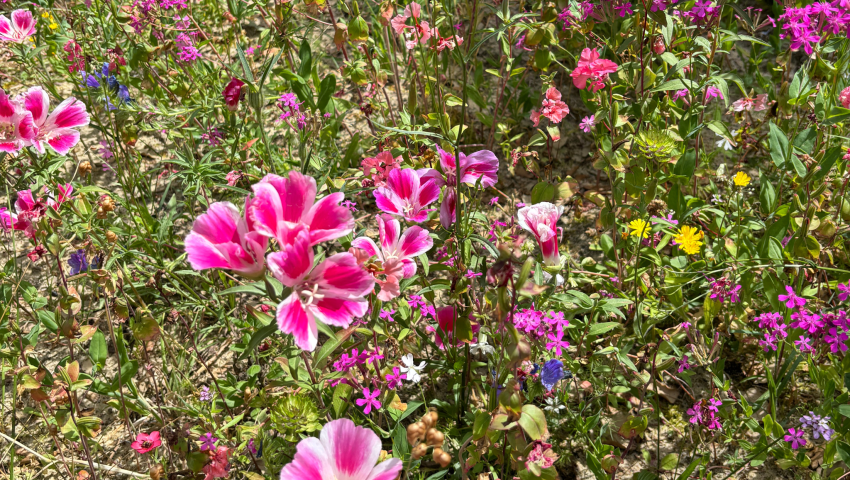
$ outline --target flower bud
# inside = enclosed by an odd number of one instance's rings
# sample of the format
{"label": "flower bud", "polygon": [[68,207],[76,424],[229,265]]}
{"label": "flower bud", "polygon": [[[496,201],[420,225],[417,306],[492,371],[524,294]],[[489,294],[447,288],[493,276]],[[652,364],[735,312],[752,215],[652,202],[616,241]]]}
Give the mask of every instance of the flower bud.
{"label": "flower bud", "polygon": [[664,43],[663,39],[661,36],[657,36],[653,44],[652,48],[653,52],[657,55],[664,53],[666,49]]}
{"label": "flower bud", "polygon": [[409,444],[413,445],[417,443],[422,437],[425,431],[425,426],[420,422],[415,423],[411,424],[407,427],[407,439]]}
{"label": "flower bud", "polygon": [[84,161],[79,164],[78,170],[81,176],[85,177],[86,176],[90,173],[92,169],[92,164],[88,161]]}
{"label": "flower bud", "polygon": [[427,447],[425,444],[421,443],[412,449],[411,453],[411,457],[415,460],[421,459],[427,452]]}
{"label": "flower bud", "polygon": [[113,232],[108,230],[105,235],[108,242],[111,243],[115,243],[117,240],[117,234]]}
{"label": "flower bud", "polygon": [[430,412],[425,414],[421,418],[420,422],[426,426],[426,430],[435,427],[436,423],[434,419],[431,417]]}
{"label": "flower bud", "polygon": [[437,463],[443,468],[447,467],[451,463],[452,457],[448,453],[444,451],[440,448],[435,448],[432,453],[432,459]]}
{"label": "flower bud", "polygon": [[426,444],[429,446],[434,446],[438,447],[442,446],[445,438],[444,434],[438,430],[434,428],[430,428],[426,434]]}

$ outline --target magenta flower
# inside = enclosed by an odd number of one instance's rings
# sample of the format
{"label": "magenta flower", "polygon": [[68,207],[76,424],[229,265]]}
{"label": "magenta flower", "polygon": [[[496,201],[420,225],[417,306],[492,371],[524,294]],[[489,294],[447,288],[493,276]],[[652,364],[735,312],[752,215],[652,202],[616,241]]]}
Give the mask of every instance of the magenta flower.
{"label": "magenta flower", "polygon": [[340,253],[329,257],[314,267],[314,255],[311,245],[311,234],[304,226],[290,243],[281,244],[281,251],[268,254],[269,269],[276,278],[292,290],[291,295],[279,304],[276,317],[279,329],[285,333],[293,335],[296,345],[303,350],[314,351],[318,338],[317,320],[330,325],[347,328],[355,317],[364,316],[369,305],[365,297],[374,287],[374,278],[361,268],[351,253]]}
{"label": "magenta flower", "polygon": [[267,246],[268,240],[253,229],[251,220],[239,214],[238,208],[229,202],[216,202],[211,205],[207,211],[195,220],[191,233],[186,237],[185,244],[189,262],[194,270],[202,270],[214,268],[229,269],[247,278],[256,279],[263,277],[264,267],[264,256]]}
{"label": "magenta flower", "polygon": [[791,443],[791,448],[795,450],[802,446],[806,446],[806,441],[803,437],[805,432],[801,429],[796,429],[792,427],[788,429],[788,434],[784,436],[784,441],[790,443]]}
{"label": "magenta flower", "polygon": [[704,102],[706,103],[714,98],[724,99],[723,95],[719,88],[715,86],[708,86],[706,90],[705,95]]}
{"label": "magenta flower", "polygon": [[131,448],[135,450],[140,454],[145,454],[161,446],[160,431],[154,431],[149,434],[139,433],[131,444]]}
{"label": "magenta flower", "polygon": [[216,443],[218,440],[218,438],[213,436],[212,432],[207,432],[206,434],[200,437],[201,444],[200,449],[202,451],[208,450],[212,452],[216,451]]}
{"label": "magenta flower", "polygon": [[334,240],[351,232],[354,227],[354,220],[350,210],[338,204],[344,199],[344,194],[340,192],[333,193],[316,201],[317,186],[314,178],[292,171],[287,178],[272,174],[267,175],[258,183],[251,186],[254,194],[246,206],[246,215],[254,224],[254,229],[263,236],[276,238],[280,244],[288,244],[301,230],[302,226],[307,228],[311,246],[326,241]]}
{"label": "magenta flower", "polygon": [[364,414],[368,415],[372,411],[373,407],[376,410],[381,408],[381,403],[377,399],[381,392],[379,389],[372,391],[367,388],[363,388],[362,392],[365,398],[356,400],[356,404],[359,406],[364,407]]}
{"label": "magenta flower", "polygon": [[338,419],[325,424],[318,439],[313,437],[301,440],[296,447],[297,451],[292,462],[282,468],[279,480],[335,480],[339,479],[354,480],[394,480],[404,467],[400,459],[392,458],[378,463],[382,448],[381,439],[369,429],[355,426],[351,419]]}
{"label": "magenta flower", "polygon": [[562,356],[562,349],[569,348],[570,345],[568,341],[563,340],[564,334],[563,329],[558,329],[557,335],[550,333],[546,336],[551,342],[546,343],[546,349],[550,351],[554,349],[557,356]]}
{"label": "magenta flower", "polygon": [[591,115],[591,116],[583,118],[581,123],[580,123],[579,127],[582,131],[586,133],[590,133],[592,129],[595,125],[595,115]]}
{"label": "magenta flower", "polygon": [[17,99],[27,111],[31,113],[35,129],[35,136],[26,143],[33,145],[40,155],[45,152],[44,144],[49,145],[57,154],[64,155],[79,142],[80,134],[75,128],[89,124],[89,117],[84,104],[73,97],[68,98],[62,102],[48,115],[49,107],[49,98],[46,91],[39,87],[33,87]]}
{"label": "magenta flower", "polygon": [[358,237],[351,242],[352,247],[362,250],[369,258],[376,257],[382,266],[382,273],[387,276],[385,280],[376,279],[381,287],[378,298],[383,301],[388,301],[399,295],[399,282],[401,278],[410,278],[415,274],[417,269],[414,258],[430,250],[433,245],[433,241],[427,231],[418,226],[413,226],[401,232],[400,222],[389,215],[376,215],[379,230],[380,250],[373,240],[367,237]]}
{"label": "magenta flower", "polygon": [[25,42],[29,37],[35,33],[35,29],[36,21],[30,11],[22,9],[16,9],[11,14],[11,20],[4,15],[0,15],[0,42],[11,42],[20,44]]}
{"label": "magenta flower", "polygon": [[557,223],[563,211],[563,207],[559,207],[547,202],[542,202],[531,206],[525,207],[519,210],[517,215],[520,227],[534,235],[540,246],[545,264],[549,266],[560,266],[560,257],[558,249],[558,242]]}
{"label": "magenta flower", "polygon": [[689,363],[689,359],[687,354],[683,355],[682,359],[678,361],[678,373],[681,373],[687,370],[691,369],[691,364]]}
{"label": "magenta flower", "polygon": [[401,381],[407,378],[407,373],[400,373],[400,367],[397,366],[393,368],[392,373],[385,376],[387,383],[388,388],[393,390],[400,386],[402,382]]}
{"label": "magenta flower", "polygon": [[19,102],[13,102],[1,88],[0,91],[0,152],[5,152],[12,153],[16,152],[28,144],[34,139],[37,133],[32,114],[21,106]]}
{"label": "magenta flower", "polygon": [[591,80],[591,88],[593,92],[597,91],[603,87],[603,83],[607,78],[608,74],[616,72],[618,67],[615,62],[605,59],[600,59],[600,55],[595,48],[593,49],[585,48],[581,54],[576,67],[571,74],[575,87],[582,90],[586,88],[588,80]]}
{"label": "magenta flower", "polygon": [[848,347],[846,343],[848,339],[848,335],[842,331],[840,333],[837,328],[834,327],[829,329],[828,334],[824,336],[824,340],[830,347],[830,351],[835,354],[840,352],[842,353],[847,351]]}
{"label": "magenta flower", "polygon": [[433,177],[420,177],[416,170],[408,168],[409,169],[395,169],[389,173],[386,186],[376,188],[373,193],[375,197],[378,208],[387,213],[402,216],[408,221],[418,223],[424,222],[428,218],[426,207],[439,198],[440,189]]}
{"label": "magenta flower", "polygon": [[688,104],[687,97],[689,94],[689,90],[687,89],[683,89],[676,91],[672,96],[672,101],[678,101],[676,100],[683,99],[684,104]]}
{"label": "magenta flower", "polygon": [[785,288],[788,295],[779,295],[777,299],[781,302],[784,302],[787,308],[791,308],[800,307],[806,305],[807,301],[803,298],[797,296],[791,286],[786,286]]}
{"label": "magenta flower", "polygon": [[[421,169],[417,171],[422,180],[431,179],[440,187],[447,185],[440,211],[441,224],[447,229],[451,227],[456,219],[457,196],[456,187],[458,183],[456,156],[437,147],[442,174],[434,169]],[[482,150],[468,155],[460,153],[460,182],[472,186],[480,184],[484,189],[493,186],[498,180],[499,160],[492,151]]]}
{"label": "magenta flower", "polygon": [[237,78],[232,78],[223,91],[222,94],[224,98],[227,109],[231,111],[237,110],[239,101],[242,97],[242,87],[246,84]]}
{"label": "magenta flower", "polygon": [[839,301],[846,301],[850,295],[850,280],[845,284],[841,283],[837,284],[838,296]]}

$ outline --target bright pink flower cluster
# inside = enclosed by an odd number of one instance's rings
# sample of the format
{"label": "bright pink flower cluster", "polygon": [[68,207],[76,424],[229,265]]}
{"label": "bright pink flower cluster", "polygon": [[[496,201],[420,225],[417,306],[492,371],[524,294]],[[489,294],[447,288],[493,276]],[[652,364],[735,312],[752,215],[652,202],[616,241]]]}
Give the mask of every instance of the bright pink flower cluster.
{"label": "bright pink flower cluster", "polygon": [[23,231],[27,237],[34,239],[36,235],[39,220],[45,216],[48,207],[58,210],[60,205],[72,198],[73,186],[69,183],[64,185],[57,185],[57,196],[53,196],[45,186],[45,193],[49,195],[46,200],[35,197],[30,189],[17,192],[17,198],[14,204],[15,213],[9,213],[5,207],[0,207],[0,228],[6,230],[11,229]]}
{"label": "bright pink flower cluster", "polygon": [[550,336],[557,336],[559,332],[563,332],[569,325],[569,321],[565,319],[565,316],[563,312],[550,311],[546,312],[534,310],[532,307],[515,311],[511,317],[515,327],[519,331],[523,333],[533,340],[540,340],[550,338]]}
{"label": "bright pink flower cluster", "polygon": [[710,430],[718,430],[722,428],[721,420],[715,415],[719,412],[718,408],[723,405],[721,401],[712,398],[707,400],[703,399],[696,403],[692,407],[687,410],[687,414],[692,416],[688,421],[695,425],[701,425]]}
{"label": "bright pink flower cluster", "polygon": [[[537,127],[541,116],[545,117],[555,124],[559,123],[570,113],[569,106],[561,100],[562,96],[560,92],[555,87],[551,87],[547,90],[540,110],[533,109],[531,113],[531,119],[534,123],[534,126]],[[552,139],[557,141],[559,139]]]}
{"label": "bright pink flower cluster", "polygon": [[694,6],[688,11],[677,11],[681,18],[688,19],[694,25],[704,27],[710,25],[720,17],[721,7],[718,5],[713,5],[711,0],[696,0]]}
{"label": "bright pink flower cluster", "polygon": [[728,300],[732,303],[737,303],[739,300],[739,293],[742,288],[740,284],[733,285],[733,283],[731,279],[724,277],[718,278],[720,279],[709,278],[710,286],[710,298],[718,301],[722,303]]}
{"label": "bright pink flower cluster", "polygon": [[802,48],[808,56],[812,54],[815,46],[825,39],[829,35],[849,34],[848,26],[850,22],[850,4],[842,0],[835,0],[831,2],[817,2],[801,7],[789,7],[778,19],[783,22],[782,27],[783,32],[779,38],[790,39],[792,50],[798,50]]}
{"label": "bright pink flower cluster", "polygon": [[23,94],[12,99],[0,88],[0,151],[14,153],[28,146],[33,146],[39,154],[43,154],[47,145],[57,153],[63,156],[78,143],[80,135],[76,128],[89,124],[89,117],[84,104],[71,97],[62,102],[50,113],[49,108],[49,98],[47,93],[42,87],[32,87]]}
{"label": "bright pink flower cluster", "polygon": [[[421,12],[421,7],[417,2],[412,2],[406,6],[402,14],[397,15],[390,20],[390,25],[397,35],[403,35],[405,39],[405,45],[408,50],[414,49],[417,44],[426,45],[432,37],[437,41],[433,46],[437,51],[441,52],[445,49],[453,50],[457,46],[462,44],[464,38],[454,35],[447,37],[441,37],[439,31],[436,27],[431,28],[428,22],[420,20]],[[407,21],[412,18],[414,25],[408,25]]]}
{"label": "bright pink flower cluster", "polygon": [[575,68],[571,74],[575,87],[584,90],[589,80],[590,82],[590,88],[594,93],[604,87],[604,81],[608,79],[608,74],[616,72],[618,68],[617,64],[612,61],[605,59],[601,59],[598,51],[594,49],[585,48],[582,52]]}
{"label": "bright pink flower cluster", "polygon": [[361,167],[363,174],[362,184],[364,188],[385,186],[389,173],[395,169],[399,168],[401,157],[393,157],[390,151],[383,151],[378,153],[375,157],[366,157],[361,162]]}
{"label": "bright pink flower cluster", "polygon": [[778,350],[778,343],[788,337],[787,326],[784,322],[782,314],[778,313],[764,313],[752,319],[759,323],[759,328],[765,330],[763,339],[759,339],[759,344],[765,352]]}

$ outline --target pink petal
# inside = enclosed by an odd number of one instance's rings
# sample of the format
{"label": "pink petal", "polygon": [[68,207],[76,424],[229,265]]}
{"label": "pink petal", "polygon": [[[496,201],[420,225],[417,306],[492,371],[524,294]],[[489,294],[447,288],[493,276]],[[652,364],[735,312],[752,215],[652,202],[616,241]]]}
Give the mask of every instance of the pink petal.
{"label": "pink petal", "polygon": [[440,164],[442,168],[444,173],[448,175],[456,170],[455,156],[450,153],[445,151],[438,147],[437,148],[440,159]]}
{"label": "pink petal", "polygon": [[424,207],[435,201],[439,198],[440,190],[439,186],[433,181],[428,181],[421,185],[421,189],[419,191],[419,196],[418,201],[420,206]]}
{"label": "pink petal", "polygon": [[9,19],[4,15],[0,15],[0,37],[6,37],[6,38],[11,36],[12,29],[12,25]]}
{"label": "pink petal", "polygon": [[401,259],[400,262],[403,268],[403,278],[411,278],[416,273],[417,267],[415,261],[411,259]]}
{"label": "pink petal", "polygon": [[392,458],[384,461],[373,467],[371,474],[366,480],[393,480],[398,477],[403,467],[403,464],[401,460],[397,458]]}
{"label": "pink petal", "polygon": [[421,169],[417,169],[416,172],[420,179],[421,184],[427,181],[433,181],[440,187],[446,184],[446,182],[443,176],[440,172],[435,169],[431,168],[425,168]]}
{"label": "pink petal", "polygon": [[410,258],[415,257],[430,250],[433,245],[433,240],[430,236],[427,230],[417,226],[412,226],[403,233],[398,244],[399,258]]}
{"label": "pink petal", "polygon": [[329,453],[319,439],[313,437],[309,437],[300,441],[297,446],[297,450],[292,462],[282,468],[280,474],[280,480],[330,480],[334,478],[333,466],[329,457]]}
{"label": "pink petal", "polygon": [[454,188],[446,188],[446,192],[440,208],[440,217],[443,228],[450,229],[456,219],[456,208],[457,196]]}
{"label": "pink petal", "polygon": [[278,305],[276,318],[278,327],[283,333],[292,334],[296,345],[303,350],[309,351],[313,351],[317,345],[318,333],[318,328],[316,322],[311,313],[305,310],[297,293],[293,293],[286,299]]}
{"label": "pink petal", "polygon": [[402,203],[396,194],[385,187],[379,187],[372,192],[376,200],[376,206],[382,211],[393,214],[401,214]]}
{"label": "pink petal", "polygon": [[269,268],[273,275],[286,286],[293,287],[300,283],[313,267],[314,255],[309,239],[309,234],[304,228],[294,240],[292,244],[281,245],[281,251],[269,254],[267,260],[269,264]]}
{"label": "pink petal", "polygon": [[365,298],[349,299],[330,296],[326,296],[310,305],[309,309],[316,319],[321,321],[326,324],[345,328],[349,327],[355,317],[362,317],[368,309],[368,302]]}
{"label": "pink petal", "polygon": [[387,187],[396,194],[399,198],[409,200],[414,198],[420,187],[420,180],[415,170],[410,168],[406,169],[396,169],[390,172],[387,181]]}
{"label": "pink petal", "polygon": [[392,300],[400,295],[400,288],[399,279],[394,276],[387,276],[385,281],[378,281],[380,288],[380,290],[377,296],[379,300],[386,302]]}
{"label": "pink petal", "polygon": [[[7,121],[16,113],[16,109],[12,101],[2,89],[0,89],[0,119]],[[2,19],[6,17],[0,17],[0,25],[2,25]]]}
{"label": "pink petal", "polygon": [[217,202],[210,205],[207,211],[196,219],[193,225],[192,232],[207,238],[211,242],[215,244],[238,241],[238,236],[236,235],[237,225],[240,215],[236,206],[229,202]]}
{"label": "pink petal", "polygon": [[460,181],[470,185],[475,185],[481,177],[481,186],[486,188],[491,187],[497,183],[498,179],[499,160],[492,151],[482,150],[462,158],[462,169],[463,175]]}
{"label": "pink petal", "polygon": [[379,229],[379,236],[382,248],[384,252],[392,252],[396,250],[396,246],[399,239],[400,229],[400,225],[399,221],[388,215],[380,215],[376,217]]}
{"label": "pink petal", "polygon": [[42,87],[31,87],[23,96],[23,104],[24,108],[32,113],[33,120],[38,127],[45,123],[48,113],[49,107],[49,98],[47,92],[44,91]]}
{"label": "pink petal", "polygon": [[333,462],[335,476],[332,478],[341,479],[356,480],[367,479],[375,466],[381,452],[381,442],[377,435],[371,430],[363,427],[358,427],[349,419],[339,419],[328,423],[323,427],[320,436],[320,440]]}
{"label": "pink petal", "polygon": [[351,246],[355,248],[360,249],[366,252],[369,257],[378,257],[380,261],[383,261],[383,257],[380,251],[377,246],[371,238],[365,237],[358,237],[351,242]]}
{"label": "pink petal", "polygon": [[47,144],[59,155],[65,155],[79,142],[80,134],[77,130],[70,128],[62,128],[51,131],[48,135],[46,139]]}
{"label": "pink petal", "polygon": [[336,239],[348,234],[354,229],[354,219],[349,209],[338,204],[344,200],[344,194],[340,192],[336,192],[325,197],[320,200],[312,207],[304,220],[305,223],[309,225],[310,231],[311,244],[315,245],[319,243]]}
{"label": "pink petal", "polygon": [[278,219],[282,217],[282,207],[280,202],[280,198],[273,186],[269,183],[262,182],[251,186],[255,196],[246,201],[246,211],[252,228],[263,235],[270,237],[274,237],[278,229]]}
{"label": "pink petal", "polygon": [[19,9],[12,12],[11,17],[13,25],[21,34],[28,36],[35,32],[34,31],[35,21],[32,14],[29,10]]}
{"label": "pink petal", "polygon": [[311,279],[319,284],[321,292],[326,295],[337,297],[361,297],[371,292],[374,286],[374,278],[366,272],[358,265],[354,256],[346,252],[334,255],[328,258],[315,268],[311,275]]}
{"label": "pink petal", "polygon": [[[85,104],[73,97],[69,97],[56,107],[44,122],[43,128],[49,130],[77,127],[88,125],[89,121],[89,116],[86,110]],[[33,111],[33,118],[38,117]]]}

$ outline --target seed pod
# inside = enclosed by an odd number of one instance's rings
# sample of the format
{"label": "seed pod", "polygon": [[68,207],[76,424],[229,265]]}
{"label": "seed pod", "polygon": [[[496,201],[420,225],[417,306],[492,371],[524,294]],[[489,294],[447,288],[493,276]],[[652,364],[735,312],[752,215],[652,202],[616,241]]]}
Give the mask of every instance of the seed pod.
{"label": "seed pod", "polygon": [[433,425],[436,426],[439,416],[436,410],[434,409],[433,409],[427,414],[431,417]]}
{"label": "seed pod", "polygon": [[426,429],[420,421],[416,423],[410,424],[407,428],[407,437],[409,444],[413,445],[417,443],[422,437]]}
{"label": "seed pod", "polygon": [[92,164],[88,161],[84,161],[79,164],[78,170],[81,176],[85,177],[86,176],[90,173],[92,169]]}
{"label": "seed pod", "polygon": [[435,448],[432,453],[432,459],[437,463],[443,468],[447,467],[451,463],[452,457],[448,453],[444,451],[440,448]]}
{"label": "seed pod", "polygon": [[421,423],[425,425],[426,426],[426,430],[430,429],[435,426],[435,422],[430,415],[430,413],[425,413],[422,417],[419,423]]}
{"label": "seed pod", "polygon": [[442,446],[445,438],[444,434],[438,430],[434,428],[430,428],[426,434],[426,444],[429,446],[433,446],[438,447]]}
{"label": "seed pod", "polygon": [[117,242],[117,234],[111,231],[107,231],[105,235],[108,242],[113,243]]}
{"label": "seed pod", "polygon": [[415,460],[421,459],[427,452],[428,447],[424,444],[421,443],[414,447],[411,453],[411,457]]}

